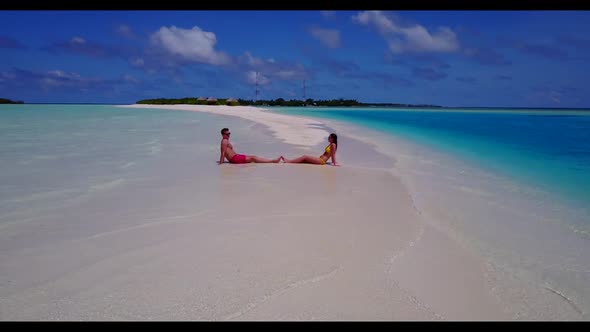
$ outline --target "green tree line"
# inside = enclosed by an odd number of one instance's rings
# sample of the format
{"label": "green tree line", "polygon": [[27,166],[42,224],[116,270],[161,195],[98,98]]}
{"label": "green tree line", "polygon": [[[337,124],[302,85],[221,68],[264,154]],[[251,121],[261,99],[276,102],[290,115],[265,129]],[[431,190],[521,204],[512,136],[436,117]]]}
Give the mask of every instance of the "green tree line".
{"label": "green tree line", "polygon": [[192,97],[172,99],[167,98],[147,99],[138,101],[137,104],[174,105],[172,104],[206,105],[231,105],[235,106],[239,105],[248,106],[280,106],[289,107],[314,106],[337,107],[418,107],[442,107],[436,105],[418,104],[420,105],[406,104],[382,103],[363,103],[353,99],[346,99],[316,100],[309,98],[305,100],[292,99],[288,100],[281,98],[266,100],[262,100],[234,99],[230,100],[226,99],[218,99],[214,101],[202,100]]}

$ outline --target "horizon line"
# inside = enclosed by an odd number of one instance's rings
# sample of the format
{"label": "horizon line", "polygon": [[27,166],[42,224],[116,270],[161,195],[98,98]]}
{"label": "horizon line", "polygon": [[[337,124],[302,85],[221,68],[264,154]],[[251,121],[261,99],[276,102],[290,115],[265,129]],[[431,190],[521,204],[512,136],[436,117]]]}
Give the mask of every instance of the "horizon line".
{"label": "horizon line", "polygon": [[[432,105],[422,104],[426,107],[419,107],[395,106],[401,108],[428,108],[428,106],[436,106],[432,108],[457,109],[473,108],[484,109],[544,109],[567,110],[586,110],[590,111],[590,107],[528,107],[506,106],[448,106]],[[84,102],[34,102],[26,103],[20,104],[3,104],[6,105],[136,105],[136,102],[130,103],[106,103]],[[353,108],[358,106],[305,106],[308,107],[340,107]],[[302,107],[300,106],[269,106],[272,107]],[[395,104],[393,103],[374,103],[377,104]],[[406,105],[421,105],[419,104],[403,104]],[[181,98],[168,98],[171,99],[183,99]],[[151,98],[155,100],[159,98]],[[253,107],[260,106],[258,105]]]}

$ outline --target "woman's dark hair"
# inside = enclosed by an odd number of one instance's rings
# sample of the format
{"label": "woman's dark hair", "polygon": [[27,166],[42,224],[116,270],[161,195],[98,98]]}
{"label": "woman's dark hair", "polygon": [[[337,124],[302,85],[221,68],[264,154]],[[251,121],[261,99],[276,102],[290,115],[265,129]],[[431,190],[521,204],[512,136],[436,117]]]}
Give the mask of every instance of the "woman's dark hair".
{"label": "woman's dark hair", "polygon": [[334,144],[336,144],[336,149],[338,145],[337,136],[335,133],[332,133],[328,136],[331,138],[332,138]]}
{"label": "woman's dark hair", "polygon": [[230,130],[227,128],[223,128],[222,130],[221,128],[221,133],[222,135],[226,132]]}

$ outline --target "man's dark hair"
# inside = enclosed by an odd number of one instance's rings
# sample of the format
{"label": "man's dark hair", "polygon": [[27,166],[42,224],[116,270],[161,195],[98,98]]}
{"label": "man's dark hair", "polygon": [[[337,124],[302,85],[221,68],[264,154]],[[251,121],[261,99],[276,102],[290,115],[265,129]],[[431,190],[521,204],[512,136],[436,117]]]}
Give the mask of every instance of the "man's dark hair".
{"label": "man's dark hair", "polygon": [[228,128],[225,128],[221,129],[221,135],[222,135],[226,132],[230,130]]}

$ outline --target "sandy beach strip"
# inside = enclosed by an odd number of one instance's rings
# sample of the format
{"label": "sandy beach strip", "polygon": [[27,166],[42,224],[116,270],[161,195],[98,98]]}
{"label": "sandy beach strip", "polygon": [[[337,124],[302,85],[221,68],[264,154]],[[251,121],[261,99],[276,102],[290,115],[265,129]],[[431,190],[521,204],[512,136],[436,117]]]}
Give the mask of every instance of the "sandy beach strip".
{"label": "sandy beach strip", "polygon": [[237,117],[256,122],[268,127],[275,137],[286,143],[299,146],[305,148],[313,147],[321,143],[325,142],[325,131],[316,127],[322,124],[319,121],[306,118],[266,112],[262,108],[247,106],[226,106],[220,105],[216,106],[208,105],[154,105],[134,104],[132,105],[124,105],[120,107],[182,110],[200,112]]}
{"label": "sandy beach strip", "polygon": [[[402,181],[386,169],[395,162],[365,142],[339,133],[343,167],[281,164],[215,165],[220,130],[227,122],[220,118],[219,122],[199,129],[211,140],[211,153],[190,153],[190,147],[169,152],[150,177],[118,187],[56,213],[51,219],[6,225],[0,232],[0,319],[5,320],[503,320],[515,318],[497,298],[485,262],[424,221]],[[249,134],[260,142],[273,141],[258,150],[271,155],[286,152],[292,154],[322,146],[327,138],[327,124],[320,121],[271,113],[245,107],[132,105],[138,108],[182,109],[243,118],[242,122],[232,122],[232,131],[237,132],[234,145],[246,138],[254,120],[269,130]],[[256,143],[245,147],[250,151],[256,150]],[[286,143],[297,145],[286,150]]]}

